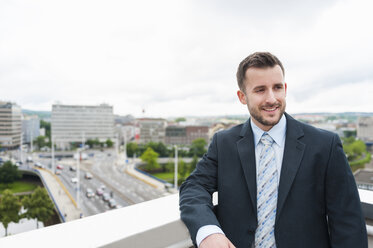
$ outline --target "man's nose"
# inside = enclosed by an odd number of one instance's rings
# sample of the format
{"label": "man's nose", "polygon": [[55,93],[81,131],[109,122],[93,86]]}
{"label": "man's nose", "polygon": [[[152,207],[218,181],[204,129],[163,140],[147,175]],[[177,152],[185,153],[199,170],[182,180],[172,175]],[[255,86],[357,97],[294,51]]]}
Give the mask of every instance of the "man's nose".
{"label": "man's nose", "polygon": [[266,103],[271,104],[277,103],[276,102],[276,98],[274,92],[271,90],[269,90],[266,97]]}

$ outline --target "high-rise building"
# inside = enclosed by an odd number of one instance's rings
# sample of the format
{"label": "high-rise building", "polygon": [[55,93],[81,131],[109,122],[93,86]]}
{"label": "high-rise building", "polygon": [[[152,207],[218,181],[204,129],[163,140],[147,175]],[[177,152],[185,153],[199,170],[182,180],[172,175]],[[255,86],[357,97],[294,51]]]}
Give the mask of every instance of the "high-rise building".
{"label": "high-rise building", "polygon": [[1,149],[13,149],[19,147],[21,144],[21,119],[22,115],[21,108],[17,105],[15,103],[7,102],[0,101],[0,145]]}
{"label": "high-rise building", "polygon": [[31,143],[31,140],[35,140],[39,135],[40,137],[40,120],[38,116],[34,115],[32,116],[25,116],[23,120],[22,121],[22,132],[23,136],[22,141],[23,144],[27,144]]}
{"label": "high-rise building", "polygon": [[54,143],[60,148],[66,148],[70,147],[71,143],[81,143],[82,141],[98,139],[101,143],[109,139],[114,141],[114,120],[113,107],[106,104],[102,104],[97,106],[69,105],[56,104],[52,106],[51,125],[51,133]]}

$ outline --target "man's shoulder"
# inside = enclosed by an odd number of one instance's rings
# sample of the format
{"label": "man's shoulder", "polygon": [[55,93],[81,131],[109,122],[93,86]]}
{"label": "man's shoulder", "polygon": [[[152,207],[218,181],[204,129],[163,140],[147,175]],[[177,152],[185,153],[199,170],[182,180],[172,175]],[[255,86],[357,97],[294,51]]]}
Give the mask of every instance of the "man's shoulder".
{"label": "man's shoulder", "polygon": [[287,114],[288,118],[287,121],[291,123],[293,124],[291,125],[296,125],[301,128],[301,129],[304,133],[304,135],[309,137],[310,136],[316,138],[332,138],[332,137],[337,135],[337,134],[327,130],[322,129],[300,121],[295,119],[292,117],[288,115]]}
{"label": "man's shoulder", "polygon": [[239,137],[241,132],[243,128],[246,128],[247,122],[245,122],[231,127],[227,129],[221,130],[214,134],[220,137]]}

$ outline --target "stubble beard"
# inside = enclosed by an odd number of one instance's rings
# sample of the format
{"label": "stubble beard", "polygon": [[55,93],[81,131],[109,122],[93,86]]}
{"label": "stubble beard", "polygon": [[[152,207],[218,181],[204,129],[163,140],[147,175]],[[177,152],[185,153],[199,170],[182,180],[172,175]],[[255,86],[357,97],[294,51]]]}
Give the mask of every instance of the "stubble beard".
{"label": "stubble beard", "polygon": [[[278,119],[273,121],[267,120],[264,117],[260,112],[262,110],[255,108],[257,109],[253,109],[249,107],[249,110],[251,117],[264,126],[272,127],[278,123],[283,115],[285,111],[286,104],[285,102],[283,103],[275,104],[271,106],[265,106],[267,107],[278,106],[280,113]],[[259,107],[262,108],[264,107]]]}

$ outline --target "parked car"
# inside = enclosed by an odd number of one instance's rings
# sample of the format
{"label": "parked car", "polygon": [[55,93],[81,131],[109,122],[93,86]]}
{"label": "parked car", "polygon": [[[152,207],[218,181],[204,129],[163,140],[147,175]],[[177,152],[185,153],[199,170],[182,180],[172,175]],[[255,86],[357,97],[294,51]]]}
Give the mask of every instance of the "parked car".
{"label": "parked car", "polygon": [[78,181],[79,180],[75,177],[71,178],[71,180],[72,183],[77,183]]}
{"label": "parked car", "polygon": [[28,156],[30,157],[27,157],[26,162],[28,163],[32,163],[33,161],[32,157]]}
{"label": "parked car", "polygon": [[116,208],[117,205],[115,200],[112,198],[110,200],[109,198],[108,204],[110,208]]}
{"label": "parked car", "polygon": [[55,167],[58,169],[63,170],[64,168],[65,167],[61,164],[59,164]]}
{"label": "parked car", "polygon": [[106,188],[106,186],[102,184],[101,184],[99,188],[100,188],[104,191]]}
{"label": "parked car", "polygon": [[103,194],[103,190],[101,188],[97,188],[96,190],[96,194],[99,196],[102,196]]}
{"label": "parked car", "polygon": [[94,193],[92,189],[91,188],[87,188],[86,192],[86,196],[89,198],[94,197],[95,194]]}
{"label": "parked car", "polygon": [[57,169],[55,172],[56,175],[60,175],[61,174],[61,170]]}
{"label": "parked car", "polygon": [[72,171],[76,171],[76,168],[72,166],[69,166],[69,170]]}
{"label": "parked car", "polygon": [[103,193],[102,198],[105,202],[108,202],[110,198],[110,195],[107,193]]}
{"label": "parked car", "polygon": [[87,172],[86,172],[84,177],[86,178],[84,179],[92,179],[92,177],[93,177],[91,173]]}

